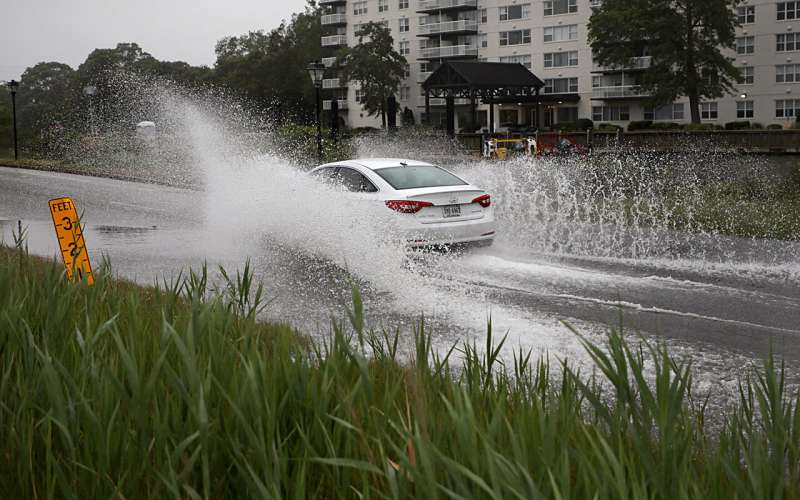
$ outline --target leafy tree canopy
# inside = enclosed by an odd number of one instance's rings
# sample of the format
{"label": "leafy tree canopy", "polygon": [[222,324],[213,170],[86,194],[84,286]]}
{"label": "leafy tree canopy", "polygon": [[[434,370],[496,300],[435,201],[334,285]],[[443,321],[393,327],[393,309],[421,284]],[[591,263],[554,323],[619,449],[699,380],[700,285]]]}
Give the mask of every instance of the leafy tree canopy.
{"label": "leafy tree canopy", "polygon": [[740,0],[604,0],[589,21],[589,39],[596,62],[606,66],[628,66],[632,58],[646,54],[653,57],[651,66],[642,72],[637,86],[652,95],[651,104],[658,105],[669,103],[681,96],[689,97],[692,122],[700,123],[699,103],[702,98],[719,98],[732,90],[741,73],[722,52],[734,46],[737,23],[735,9]]}
{"label": "leafy tree canopy", "polygon": [[371,115],[382,114],[385,126],[386,101],[388,97],[396,93],[401,82],[405,75],[408,64],[405,58],[394,49],[394,42],[389,29],[380,23],[371,22],[365,24],[358,34],[359,43],[353,47],[343,48],[337,59],[337,63],[341,68],[341,76],[344,80],[357,83],[364,94],[363,108]]}
{"label": "leafy tree canopy", "polygon": [[310,1],[304,12],[294,15],[289,22],[282,22],[279,27],[269,32],[257,31],[239,36],[224,38],[216,44],[215,77],[219,83],[250,99],[260,106],[270,111],[276,119],[289,118],[303,120],[312,118],[314,114],[314,90],[305,68],[312,61],[319,59],[321,55],[320,39],[321,35],[320,20],[320,10]]}

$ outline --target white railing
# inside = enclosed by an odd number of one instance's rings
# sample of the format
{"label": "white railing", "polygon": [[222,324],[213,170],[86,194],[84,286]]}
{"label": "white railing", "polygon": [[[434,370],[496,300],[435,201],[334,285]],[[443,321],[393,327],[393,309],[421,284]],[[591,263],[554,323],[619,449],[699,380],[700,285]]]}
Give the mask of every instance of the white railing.
{"label": "white railing", "polygon": [[593,71],[610,71],[631,70],[646,69],[650,67],[652,63],[652,56],[643,56],[641,57],[637,57],[631,58],[629,64],[624,66],[603,66],[593,62]]}
{"label": "white railing", "polygon": [[[348,101],[343,99],[339,99],[338,102],[338,109],[340,110],[344,110],[348,109]],[[331,110],[332,104],[332,100],[323,100],[323,110]]]}
{"label": "white railing", "polygon": [[419,26],[419,35],[427,35],[440,34],[452,32],[477,31],[478,29],[478,22],[473,20],[457,20],[447,22],[426,24]]}
{"label": "white railing", "polygon": [[323,25],[346,24],[347,17],[345,13],[336,13],[332,14],[328,14],[321,17],[321,24]]}
{"label": "white railing", "polygon": [[422,49],[421,53],[421,57],[425,59],[431,59],[453,57],[458,57],[473,56],[477,57],[478,53],[477,47],[470,45],[456,45],[452,46],[445,46]]}
{"label": "white railing", "polygon": [[[429,101],[430,106],[446,106],[446,98],[430,98]],[[470,105],[470,99],[462,98],[454,99],[454,105],[459,106]],[[424,104],[424,97],[423,102]]]}
{"label": "white railing", "polygon": [[599,99],[620,98],[649,97],[649,95],[637,86],[632,86],[595,87],[593,89],[593,98]]}
{"label": "white railing", "polygon": [[327,79],[323,79],[322,84],[322,89],[331,89],[346,88],[346,84],[339,78],[331,78]]}
{"label": "white railing", "polygon": [[334,35],[330,36],[325,36],[321,38],[321,45],[324,47],[344,45],[348,44],[347,43],[347,39],[346,35]]}
{"label": "white railing", "polygon": [[337,57],[327,57],[321,59],[322,64],[327,68],[333,67],[336,63]]}
{"label": "white railing", "polygon": [[418,11],[431,10],[444,9],[462,7],[472,7],[477,8],[478,4],[478,0],[420,0],[418,6]]}

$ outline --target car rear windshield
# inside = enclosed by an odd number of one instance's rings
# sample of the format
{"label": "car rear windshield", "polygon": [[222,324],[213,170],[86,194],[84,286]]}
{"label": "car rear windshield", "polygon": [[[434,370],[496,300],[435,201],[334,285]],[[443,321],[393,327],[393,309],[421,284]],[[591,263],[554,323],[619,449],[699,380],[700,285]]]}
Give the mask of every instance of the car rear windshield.
{"label": "car rear windshield", "polygon": [[429,187],[466,185],[466,182],[445,170],[435,166],[400,166],[378,169],[374,171],[395,189],[399,190]]}

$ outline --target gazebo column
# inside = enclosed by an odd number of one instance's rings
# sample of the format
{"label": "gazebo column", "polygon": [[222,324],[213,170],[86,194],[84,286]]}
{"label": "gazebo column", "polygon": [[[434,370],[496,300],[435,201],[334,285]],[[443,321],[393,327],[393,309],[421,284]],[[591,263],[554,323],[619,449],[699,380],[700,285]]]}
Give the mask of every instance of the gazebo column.
{"label": "gazebo column", "polygon": [[489,105],[489,134],[493,134],[495,130],[494,105],[494,100],[490,96]]}
{"label": "gazebo column", "polygon": [[535,92],[536,99],[535,108],[535,127],[537,131],[541,129],[540,123],[541,125],[540,104],[540,89],[537,88]]}
{"label": "gazebo column", "polygon": [[474,131],[478,129],[477,108],[476,96],[474,91],[471,91],[470,95],[471,103],[470,101],[471,109],[471,126]]}
{"label": "gazebo column", "polygon": [[431,124],[430,105],[430,91],[426,89],[425,96],[425,124],[430,126]]}
{"label": "gazebo column", "polygon": [[446,97],[446,112],[447,134],[451,137],[455,137],[455,105],[454,101],[455,99],[453,95],[449,94]]}

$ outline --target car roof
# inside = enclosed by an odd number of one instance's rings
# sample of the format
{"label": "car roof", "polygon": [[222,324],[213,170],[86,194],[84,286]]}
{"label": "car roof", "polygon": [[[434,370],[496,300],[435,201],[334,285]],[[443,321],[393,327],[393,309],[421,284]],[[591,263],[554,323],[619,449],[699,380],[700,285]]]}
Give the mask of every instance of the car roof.
{"label": "car roof", "polygon": [[345,166],[352,165],[357,165],[372,170],[378,170],[391,167],[397,167],[404,163],[407,166],[434,166],[432,164],[416,160],[397,158],[360,158],[321,165],[320,167]]}

